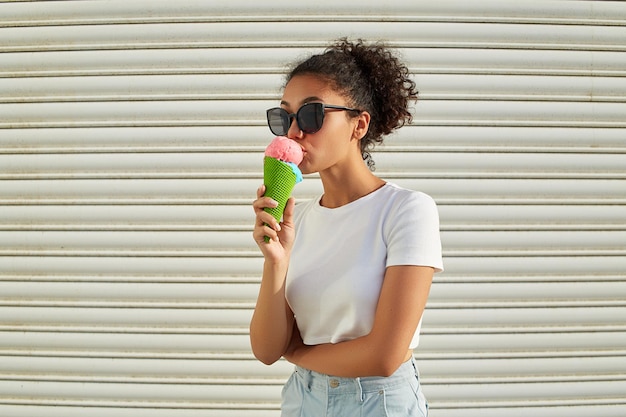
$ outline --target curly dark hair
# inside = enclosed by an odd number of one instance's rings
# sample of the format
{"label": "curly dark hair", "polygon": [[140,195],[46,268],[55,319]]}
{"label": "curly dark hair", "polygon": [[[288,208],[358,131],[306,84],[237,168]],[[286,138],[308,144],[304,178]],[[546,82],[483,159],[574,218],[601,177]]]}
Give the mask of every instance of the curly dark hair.
{"label": "curly dark hair", "polygon": [[370,169],[374,170],[374,162],[371,157],[370,152],[376,144],[382,143],[384,136],[412,121],[412,116],[409,110],[409,102],[417,99],[416,83],[410,79],[408,68],[395,57],[382,42],[368,44],[362,38],[353,43],[346,38],[341,38],[329,47],[321,54],[311,56],[305,60],[296,64],[286,77],[286,84],[296,75],[312,75],[322,77],[338,92],[348,98],[350,106],[366,111],[371,115],[369,130],[360,143],[361,152]]}

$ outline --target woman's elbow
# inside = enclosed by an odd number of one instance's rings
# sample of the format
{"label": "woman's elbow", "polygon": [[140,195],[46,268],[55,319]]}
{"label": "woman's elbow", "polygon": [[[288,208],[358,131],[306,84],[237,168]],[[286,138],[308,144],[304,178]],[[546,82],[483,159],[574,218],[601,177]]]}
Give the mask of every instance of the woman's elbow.
{"label": "woman's elbow", "polygon": [[250,344],[253,355],[261,362],[267,365],[270,365],[278,361],[284,355],[288,345],[288,341],[284,340],[284,336],[277,335],[270,332],[258,332],[251,328],[250,337]]}
{"label": "woman's elbow", "polygon": [[268,354],[257,353],[253,351],[255,358],[261,362],[266,365],[271,365],[273,364],[279,360],[281,356],[270,355]]}
{"label": "woman's elbow", "polygon": [[381,358],[376,365],[374,372],[375,376],[384,377],[388,377],[394,374],[401,364],[396,361],[393,361],[387,358]]}
{"label": "woman's elbow", "polygon": [[282,353],[278,352],[271,347],[256,344],[253,340],[251,344],[252,352],[256,359],[266,365],[271,365],[278,361],[282,357]]}
{"label": "woman's elbow", "polygon": [[375,363],[377,376],[388,377],[395,373],[401,365],[405,362],[408,349],[403,352],[393,352],[393,349],[387,349],[385,354],[379,354],[376,358],[372,358],[372,363]]}

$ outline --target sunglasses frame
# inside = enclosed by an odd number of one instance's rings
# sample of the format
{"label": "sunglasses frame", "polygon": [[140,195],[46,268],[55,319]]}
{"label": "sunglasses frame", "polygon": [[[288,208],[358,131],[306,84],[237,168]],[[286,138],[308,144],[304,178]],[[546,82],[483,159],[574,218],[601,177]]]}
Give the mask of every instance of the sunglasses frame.
{"label": "sunglasses frame", "polygon": [[[278,136],[282,136],[286,135],[295,118],[298,128],[303,132],[309,134],[315,133],[321,129],[323,125],[325,113],[328,110],[334,110],[349,111],[361,113],[363,111],[358,109],[335,105],[331,105],[317,102],[312,102],[310,103],[306,103],[300,107],[296,113],[288,113],[285,109],[278,107],[271,108],[266,111],[266,116],[269,129],[274,134]],[[306,108],[309,108],[306,106],[315,106],[316,119],[319,118],[319,127],[312,129],[302,129],[301,124],[301,111]],[[275,111],[278,110],[281,116],[281,120],[284,120],[282,116],[286,115],[288,119],[288,128],[283,132],[278,132],[273,129],[270,120],[270,113]],[[317,110],[321,107],[321,111]]]}

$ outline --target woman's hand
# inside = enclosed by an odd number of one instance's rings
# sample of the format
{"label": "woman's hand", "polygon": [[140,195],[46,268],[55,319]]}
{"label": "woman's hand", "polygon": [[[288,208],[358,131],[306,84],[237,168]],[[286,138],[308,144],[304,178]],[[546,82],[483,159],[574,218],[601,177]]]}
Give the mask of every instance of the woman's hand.
{"label": "woman's hand", "polygon": [[[264,196],[266,188],[263,184],[257,190],[257,199],[253,202],[253,206],[256,216],[255,224],[253,234],[253,238],[261,250],[266,260],[277,262],[287,260],[291,250],[295,236],[295,231],[293,223],[293,214],[295,203],[294,197],[290,197],[286,205],[283,215],[283,221],[278,223],[271,214],[266,212],[264,208],[273,208],[277,206],[277,202],[270,198]],[[265,242],[265,236],[269,237],[269,241]]]}

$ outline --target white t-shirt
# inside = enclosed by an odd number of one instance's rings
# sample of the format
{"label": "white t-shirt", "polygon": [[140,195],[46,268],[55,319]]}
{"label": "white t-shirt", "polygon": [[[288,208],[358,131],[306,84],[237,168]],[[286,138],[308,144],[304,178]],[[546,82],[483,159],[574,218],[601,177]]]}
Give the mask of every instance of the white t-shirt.
{"label": "white t-shirt", "polygon": [[[296,205],[295,216],[296,238],[291,256],[286,285],[286,298],[294,314],[305,345],[340,342],[366,335],[371,331],[386,268],[395,265],[413,265],[433,267],[438,272],[443,270],[438,212],[434,200],[426,194],[406,189],[388,183],[376,191],[346,205],[331,210],[320,205],[321,197]],[[421,320],[409,347],[414,348],[418,345]]]}

